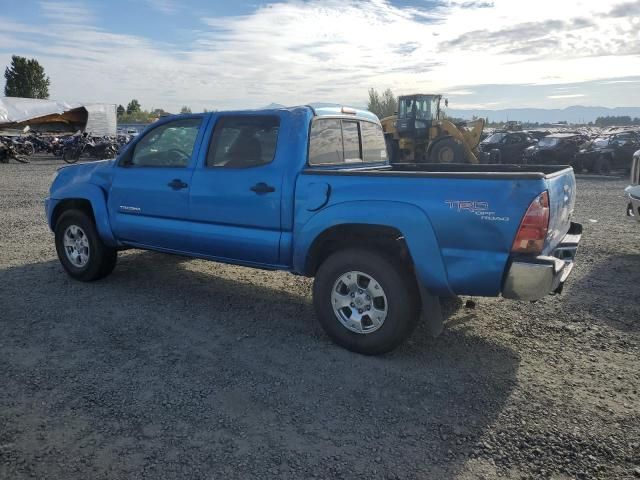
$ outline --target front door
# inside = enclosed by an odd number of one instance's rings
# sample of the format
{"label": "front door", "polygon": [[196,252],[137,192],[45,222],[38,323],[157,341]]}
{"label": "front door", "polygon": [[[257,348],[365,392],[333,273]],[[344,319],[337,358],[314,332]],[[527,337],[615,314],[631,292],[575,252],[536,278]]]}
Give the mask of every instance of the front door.
{"label": "front door", "polygon": [[111,226],[117,238],[127,243],[172,250],[187,250],[189,245],[189,196],[191,180],[197,156],[197,150],[202,134],[204,117],[195,115],[165,122],[146,132],[118,162],[109,197],[109,207]]}
{"label": "front door", "polygon": [[215,120],[207,149],[194,174],[190,192],[190,204],[194,238],[194,250],[200,254],[250,264],[263,264],[274,265],[279,263],[279,249],[281,233],[281,203],[283,166],[278,164],[278,135],[280,128],[280,117],[273,115],[219,115]]}

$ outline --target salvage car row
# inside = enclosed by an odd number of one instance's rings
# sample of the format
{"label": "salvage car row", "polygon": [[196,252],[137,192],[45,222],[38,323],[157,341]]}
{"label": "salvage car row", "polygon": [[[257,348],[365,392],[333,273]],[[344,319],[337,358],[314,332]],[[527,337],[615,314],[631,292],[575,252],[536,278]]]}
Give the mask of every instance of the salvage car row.
{"label": "salvage car row", "polygon": [[594,136],[577,131],[550,133],[535,131],[494,131],[480,143],[481,157],[482,163],[523,164],[541,164],[550,165],[569,164],[578,172],[584,171],[606,175],[615,170],[630,171],[633,154],[640,149],[640,135],[637,131],[631,130],[608,133],[599,132]]}

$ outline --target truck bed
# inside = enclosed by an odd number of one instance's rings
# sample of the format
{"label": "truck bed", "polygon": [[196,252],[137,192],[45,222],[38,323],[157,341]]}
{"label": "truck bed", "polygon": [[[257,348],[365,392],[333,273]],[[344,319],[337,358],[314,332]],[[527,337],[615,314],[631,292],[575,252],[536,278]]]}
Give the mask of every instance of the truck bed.
{"label": "truck bed", "polygon": [[[414,261],[425,279],[434,271],[438,262],[443,261],[442,270],[448,282],[447,288],[424,281],[441,296],[449,293],[493,296],[499,294],[515,236],[521,221],[532,201],[544,191],[548,191],[550,204],[549,230],[542,255],[550,255],[569,230],[575,195],[575,178],[571,167],[545,165],[394,164],[390,165],[341,168],[323,167],[305,168],[299,178],[296,190],[297,222],[310,225],[332,211],[354,210],[359,223],[373,224],[384,221],[407,222],[407,231],[411,230],[416,240]],[[430,251],[420,249],[426,244],[427,229],[434,235]],[[321,213],[315,210],[325,192],[327,197]],[[335,224],[343,213],[337,213],[330,218]],[[408,242],[412,242],[411,235],[401,230]]]}

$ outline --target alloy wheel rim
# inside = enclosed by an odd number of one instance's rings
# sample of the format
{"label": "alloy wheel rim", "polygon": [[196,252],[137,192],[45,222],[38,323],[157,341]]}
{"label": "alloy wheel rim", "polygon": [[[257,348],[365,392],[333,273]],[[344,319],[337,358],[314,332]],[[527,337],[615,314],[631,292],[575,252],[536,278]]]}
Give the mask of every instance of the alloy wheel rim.
{"label": "alloy wheel rim", "polygon": [[73,266],[79,268],[83,268],[88,263],[90,254],[90,248],[88,238],[86,234],[82,228],[76,225],[70,225],[65,231],[63,238],[63,244],[66,257]]}
{"label": "alloy wheel rim", "polygon": [[331,302],[335,316],[344,327],[353,332],[360,334],[370,334],[381,328],[388,315],[388,304],[386,295],[381,285],[374,277],[369,274],[358,271],[349,271],[340,276],[334,284],[331,294]]}

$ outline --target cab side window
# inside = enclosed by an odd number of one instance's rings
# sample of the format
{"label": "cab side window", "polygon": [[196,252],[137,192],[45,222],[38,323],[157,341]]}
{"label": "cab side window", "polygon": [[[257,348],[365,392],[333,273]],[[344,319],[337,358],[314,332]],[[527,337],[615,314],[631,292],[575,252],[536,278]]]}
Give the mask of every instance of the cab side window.
{"label": "cab side window", "polygon": [[234,168],[247,168],[265,165],[273,161],[275,155],[280,123],[279,117],[263,115],[227,116],[219,118],[216,124],[207,155],[206,166],[211,167]]}
{"label": "cab side window", "polygon": [[124,161],[124,165],[136,167],[186,167],[192,155],[196,140],[202,120],[200,117],[174,120],[155,128],[147,133],[136,145],[132,155]]}

